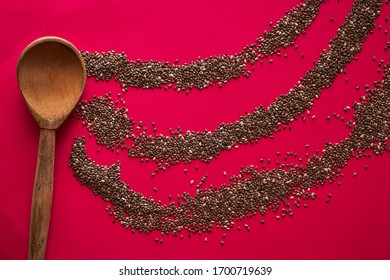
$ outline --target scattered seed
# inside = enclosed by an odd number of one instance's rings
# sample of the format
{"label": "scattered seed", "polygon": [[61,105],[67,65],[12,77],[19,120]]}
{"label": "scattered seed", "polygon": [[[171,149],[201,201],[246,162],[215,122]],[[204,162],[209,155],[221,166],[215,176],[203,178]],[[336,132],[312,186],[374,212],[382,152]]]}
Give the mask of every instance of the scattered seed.
{"label": "scattered seed", "polygon": [[[305,167],[291,165],[288,170],[281,169],[260,171],[254,166],[244,167],[238,175],[232,176],[229,184],[205,190],[200,190],[192,197],[187,193],[178,196],[178,201],[168,205],[163,205],[134,191],[119,179],[121,172],[119,162],[109,167],[98,165],[86,155],[85,138],[76,138],[72,147],[69,164],[78,180],[106,201],[113,204],[113,209],[109,212],[126,227],[143,232],[150,232],[157,229],[166,234],[184,229],[189,231],[188,235],[210,231],[214,225],[226,230],[230,230],[234,219],[241,219],[254,214],[252,208],[264,215],[270,209],[276,213],[280,205],[286,208],[282,216],[292,213],[288,206],[283,206],[284,198],[293,194],[307,200],[316,198],[316,194],[310,191],[310,187],[322,185],[326,180],[333,178],[352,156],[352,151],[371,149],[378,155],[387,150],[386,139],[390,133],[387,118],[389,110],[389,72],[385,67],[385,82],[377,89],[368,91],[367,100],[353,105],[356,122],[347,141],[324,146],[321,156],[310,156],[306,153],[308,163]],[[171,136],[146,135],[141,124],[134,129],[134,122],[128,117],[124,108],[116,109],[114,103],[109,96],[95,98],[89,102],[82,101],[76,109],[75,114],[95,137],[98,143],[113,151],[119,148],[128,149],[130,157],[143,159],[150,158],[158,164],[157,170],[165,170],[172,165],[197,159],[207,162],[216,157],[220,152],[245,143],[267,137],[273,138],[278,129],[280,123],[285,124],[311,108],[313,98],[319,98],[322,89],[329,87],[335,78],[350,61],[359,50],[373,26],[373,22],[379,13],[380,5],[379,1],[356,1],[345,24],[341,26],[337,36],[330,44],[331,52],[325,52],[311,70],[307,72],[297,88],[293,88],[289,93],[278,98],[266,109],[260,106],[252,113],[244,116],[234,123],[221,125],[213,132],[188,132],[183,134],[180,129],[171,132]],[[82,53],[87,65],[89,77],[93,71],[104,72],[102,81],[117,78],[124,90],[129,86],[152,88],[174,83],[177,91],[190,89],[181,76],[165,77],[163,73],[193,69],[188,65],[173,65],[157,62],[129,62],[124,54],[92,54]],[[310,15],[315,15],[320,1],[308,1],[304,10]],[[129,68],[121,68],[122,72],[110,71],[105,72],[103,62],[116,61],[117,70],[124,65]],[[299,23],[296,31],[304,29],[313,20],[308,16],[303,23]],[[137,74],[139,69],[146,69],[146,80],[142,80]],[[193,84],[193,88],[204,88],[204,80]],[[125,139],[130,138],[134,144],[130,147],[124,147]],[[208,84],[221,81],[220,77],[215,80],[209,79]],[[168,69],[161,72],[157,71],[161,65]],[[248,74],[239,70],[237,77]],[[265,42],[280,35],[270,35]],[[221,57],[222,64],[230,58]],[[265,47],[262,42],[253,47]],[[236,201],[244,203],[237,207]],[[231,78],[227,76],[222,79],[227,81]],[[277,22],[274,30],[280,28]],[[245,51],[245,57],[252,51]],[[352,48],[343,46],[345,42]],[[299,207],[300,203],[296,202],[294,206]],[[200,73],[195,71],[194,77]],[[211,63],[211,58],[206,64]]]}

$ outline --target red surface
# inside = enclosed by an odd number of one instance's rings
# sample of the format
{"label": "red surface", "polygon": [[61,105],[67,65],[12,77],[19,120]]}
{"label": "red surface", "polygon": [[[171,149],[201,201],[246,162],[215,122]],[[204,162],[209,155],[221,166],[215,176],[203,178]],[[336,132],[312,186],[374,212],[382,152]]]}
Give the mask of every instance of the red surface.
{"label": "red surface", "polygon": [[[27,259],[30,208],[37,153],[39,130],[28,110],[18,89],[15,72],[18,57],[24,47],[37,38],[46,35],[56,35],[69,40],[81,50],[98,51],[125,51],[130,59],[153,59],[173,62],[177,58],[182,63],[221,53],[232,54],[239,51],[268,28],[270,20],[275,22],[300,1],[226,1],[173,0],[159,1],[79,1],[2,1],[0,12],[2,35],[0,70],[2,81],[0,157],[0,259]],[[159,233],[133,234],[111,219],[105,210],[106,203],[74,178],[68,162],[73,137],[88,135],[80,121],[69,119],[58,131],[57,137],[53,205],[46,258],[51,259],[390,259],[390,212],[388,208],[390,155],[352,160],[343,171],[342,185],[326,185],[318,190],[318,199],[311,201],[308,209],[295,209],[293,217],[277,221],[273,212],[265,216],[265,225],[260,225],[260,215],[237,224],[248,223],[252,232],[230,230],[225,240],[225,246],[219,245],[223,231],[215,230],[210,234],[182,239],[164,236],[164,244],[155,244],[154,239]],[[384,27],[381,32],[377,26],[364,44],[358,59],[347,66],[348,83],[344,83],[345,75],[341,74],[330,89],[325,90],[310,112],[317,118],[303,123],[300,119],[292,123],[293,130],[278,132],[273,140],[261,140],[258,145],[243,145],[237,150],[223,153],[209,164],[194,162],[187,166],[180,164],[153,178],[149,175],[155,168],[154,162],[144,163],[127,158],[125,151],[118,155],[104,150],[97,155],[95,139],[87,139],[87,153],[99,164],[113,164],[118,158],[122,165],[122,177],[133,189],[166,202],[168,194],[194,193],[194,187],[189,184],[191,178],[198,182],[205,173],[210,174],[205,184],[219,185],[238,172],[241,165],[258,164],[260,158],[272,158],[269,168],[275,168],[276,152],[296,151],[303,156],[306,152],[305,144],[310,144],[309,155],[322,148],[326,141],[336,142],[348,136],[344,123],[336,119],[326,122],[326,117],[334,113],[344,114],[342,109],[356,100],[365,93],[354,89],[358,85],[363,89],[365,84],[381,79],[381,74],[376,72],[379,59],[388,60],[389,54],[383,49],[389,37],[382,32],[390,27],[384,20],[390,13],[390,6],[384,4],[381,15],[376,22]],[[131,89],[124,96],[130,117],[147,125],[155,121],[159,132],[167,134],[169,127],[194,130],[215,129],[219,123],[234,121],[260,104],[267,106],[279,95],[288,92],[318,57],[344,20],[353,2],[331,0],[322,5],[319,15],[305,35],[297,39],[298,49],[287,48],[288,58],[276,57],[273,64],[259,65],[249,79],[242,78],[230,82],[221,89],[216,86],[201,92],[194,90],[187,96],[174,91]],[[103,95],[109,90],[115,93],[120,91],[119,85],[113,82],[98,82],[89,78],[82,99],[89,99],[94,95]],[[324,203],[328,193],[333,195],[330,204]],[[345,119],[350,119],[353,112],[348,112]],[[186,175],[183,171],[184,167],[190,169]],[[152,193],[155,185],[158,189],[157,193]],[[352,172],[357,172],[357,178],[352,177]],[[371,61],[374,54],[378,61]],[[370,167],[364,171],[365,163]]]}

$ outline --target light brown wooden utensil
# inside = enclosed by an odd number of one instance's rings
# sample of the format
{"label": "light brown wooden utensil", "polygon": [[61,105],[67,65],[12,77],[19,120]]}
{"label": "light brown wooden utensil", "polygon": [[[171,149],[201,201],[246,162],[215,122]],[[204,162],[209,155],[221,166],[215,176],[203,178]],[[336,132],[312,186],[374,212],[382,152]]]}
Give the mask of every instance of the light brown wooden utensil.
{"label": "light brown wooden utensil", "polygon": [[56,37],[43,37],[33,42],[25,48],[20,57],[17,66],[17,77],[20,89],[30,111],[40,127],[40,134],[38,154],[32,202],[32,208],[30,224],[29,259],[44,259],[49,225],[52,200],[55,145],[55,130],[60,126],[70,113],[80,98],[85,84],[86,76],[86,71],[83,59],[76,48],[66,40]]}

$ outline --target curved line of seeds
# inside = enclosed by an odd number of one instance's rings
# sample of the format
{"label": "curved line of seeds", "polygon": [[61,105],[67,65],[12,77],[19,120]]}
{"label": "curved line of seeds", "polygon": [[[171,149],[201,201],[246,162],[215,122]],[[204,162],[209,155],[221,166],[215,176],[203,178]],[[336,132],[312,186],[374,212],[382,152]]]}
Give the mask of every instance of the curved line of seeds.
{"label": "curved line of seeds", "polygon": [[187,230],[189,234],[193,234],[211,231],[213,227],[229,230],[233,227],[236,221],[251,217],[258,213],[265,215],[268,210],[277,211],[282,204],[282,216],[294,214],[290,202],[295,199],[294,205],[297,207],[306,200],[314,199],[317,194],[310,189],[324,185],[326,181],[332,181],[340,175],[340,169],[344,167],[350,159],[354,157],[358,159],[364,155],[367,150],[372,150],[375,155],[381,155],[385,152],[390,152],[387,142],[390,135],[390,64],[385,67],[384,80],[377,89],[367,89],[367,95],[351,107],[355,109],[354,122],[350,136],[339,143],[327,143],[323,150],[321,156],[313,155],[308,161],[306,167],[290,165],[291,169],[285,170],[281,168],[259,172],[256,166],[250,166],[242,170],[238,176],[231,177],[228,185],[223,184],[219,188],[211,187],[203,190],[197,189],[196,195],[192,197],[187,193],[178,196],[178,203],[172,202],[168,205],[163,205],[130,189],[128,185],[120,180],[120,163],[107,167],[98,165],[86,155],[85,138],[75,138],[69,164],[74,172],[74,176],[84,185],[88,186],[96,195],[100,195],[104,200],[113,204],[113,209],[106,209],[127,228],[131,227],[133,231],[148,232],[158,230],[165,234],[172,233],[175,237],[183,230]]}
{"label": "curved line of seeds", "polygon": [[[286,13],[286,16],[276,23],[272,30],[266,32],[251,44],[244,47],[242,51],[233,55],[226,54],[213,56],[203,59],[199,57],[196,61],[181,65],[172,65],[167,62],[160,62],[155,60],[143,61],[139,60],[133,61],[129,61],[125,53],[116,53],[112,51],[105,53],[82,51],[81,54],[85,61],[87,72],[87,76],[93,77],[97,80],[103,80],[107,81],[113,78],[120,83],[123,92],[126,92],[128,87],[134,87],[147,89],[164,87],[167,91],[174,84],[174,89],[179,92],[185,89],[187,94],[191,88],[196,88],[201,90],[210,86],[217,82],[220,87],[229,80],[239,78],[240,76],[249,77],[251,71],[247,70],[247,66],[252,66],[253,72],[255,62],[262,59],[267,56],[273,54],[281,55],[279,47],[285,48],[292,45],[297,36],[304,33],[319,12],[319,7],[325,0],[307,0]],[[174,62],[177,64],[178,60]]]}
{"label": "curved line of seeds", "polygon": [[[238,144],[256,143],[260,138],[273,137],[273,133],[285,129],[287,124],[312,107],[314,103],[314,98],[319,98],[322,89],[330,87],[336,77],[361,49],[363,43],[374,26],[374,20],[379,15],[381,7],[381,1],[356,1],[342,26],[338,30],[337,36],[330,41],[328,51],[324,50],[321,54],[313,69],[307,71],[305,75],[289,93],[279,97],[266,109],[261,106],[257,107],[253,113],[241,116],[239,120],[233,123],[221,123],[214,132],[206,131],[202,132],[188,131],[183,134],[181,130],[172,131],[170,136],[160,135],[147,135],[141,121],[137,128],[138,135],[132,134],[134,121],[126,116],[127,108],[116,109],[108,94],[104,97],[95,97],[90,101],[82,101],[75,110],[76,117],[83,120],[83,125],[87,126],[90,133],[95,135],[97,143],[111,149],[118,148],[127,149],[129,157],[154,160],[157,164],[156,173],[180,162],[188,163],[195,159],[199,159],[205,162],[209,162],[223,151],[230,150],[234,147],[238,148]],[[126,146],[124,141],[128,138],[134,141],[131,146]]]}
{"label": "curved line of seeds", "polygon": [[[295,195],[303,199],[315,198],[315,193],[309,194],[310,187],[324,184],[326,180],[331,180],[339,175],[339,169],[345,166],[348,160],[353,156],[362,157],[365,149],[371,149],[378,155],[389,150],[386,142],[390,134],[389,125],[389,111],[390,97],[388,93],[390,89],[388,65],[385,71],[385,79],[378,90],[368,90],[368,98],[363,98],[363,103],[355,103],[353,107],[356,111],[354,116],[356,120],[349,138],[337,144],[328,144],[324,149],[321,157],[315,156],[311,157],[306,168],[299,166],[292,166],[290,170],[274,170],[258,172],[255,167],[251,166],[243,170],[240,175],[232,177],[229,186],[222,185],[219,189],[198,190],[194,198],[185,193],[179,197],[183,200],[178,202],[178,206],[173,202],[168,206],[161,206],[152,199],[130,190],[128,185],[120,181],[120,168],[119,163],[110,167],[99,166],[86,156],[84,139],[75,139],[69,163],[74,171],[74,175],[83,184],[87,185],[97,194],[101,195],[105,201],[113,202],[114,208],[111,212],[126,227],[131,227],[140,231],[149,232],[155,229],[175,235],[182,229],[186,229],[194,233],[211,230],[214,224],[218,227],[229,229],[234,225],[234,219],[238,220],[254,215],[258,212],[264,214],[270,209],[276,211],[282,202],[287,209],[281,209],[292,216],[291,204],[284,199],[290,195]],[[357,1],[354,6],[365,12],[370,11],[370,6],[366,6],[361,1]],[[381,4],[377,1],[368,1],[372,8],[377,8],[376,12],[378,16]],[[350,14],[354,27],[360,19],[353,15],[353,9]],[[363,17],[369,27],[372,23],[367,17]],[[246,180],[246,174],[251,175]],[[368,29],[363,23],[364,30]]]}

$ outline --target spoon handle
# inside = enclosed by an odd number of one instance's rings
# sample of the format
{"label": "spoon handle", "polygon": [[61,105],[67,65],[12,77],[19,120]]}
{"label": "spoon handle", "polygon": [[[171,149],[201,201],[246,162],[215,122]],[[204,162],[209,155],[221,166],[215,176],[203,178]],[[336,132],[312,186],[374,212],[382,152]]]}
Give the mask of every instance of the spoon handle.
{"label": "spoon handle", "polygon": [[44,260],[46,247],[49,225],[52,200],[54,165],[55,143],[55,130],[51,129],[45,129],[41,128],[40,133],[38,155],[33,194],[30,227],[29,254],[29,259]]}

